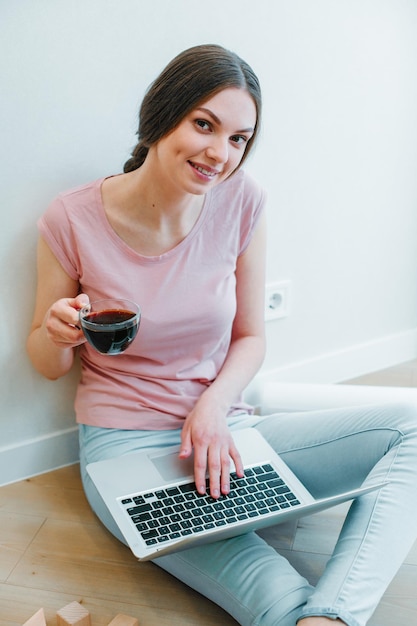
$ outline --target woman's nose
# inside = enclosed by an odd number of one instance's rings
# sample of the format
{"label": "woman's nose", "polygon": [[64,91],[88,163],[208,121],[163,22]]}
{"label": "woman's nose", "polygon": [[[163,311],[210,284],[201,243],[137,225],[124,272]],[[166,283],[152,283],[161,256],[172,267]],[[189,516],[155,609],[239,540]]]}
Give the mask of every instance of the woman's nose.
{"label": "woman's nose", "polygon": [[218,135],[216,136],[212,136],[210,144],[206,151],[208,156],[214,160],[219,163],[226,163],[228,159],[229,149],[228,138]]}

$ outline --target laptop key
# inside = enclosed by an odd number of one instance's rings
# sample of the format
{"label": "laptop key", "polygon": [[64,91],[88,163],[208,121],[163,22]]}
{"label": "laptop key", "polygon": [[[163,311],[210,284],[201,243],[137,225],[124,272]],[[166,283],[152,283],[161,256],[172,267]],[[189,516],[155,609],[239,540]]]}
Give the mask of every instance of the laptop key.
{"label": "laptop key", "polygon": [[192,526],[191,522],[189,520],[185,520],[180,523],[181,528],[186,529],[190,529]]}
{"label": "laptop key", "polygon": [[141,535],[144,540],[155,538],[158,536],[158,532],[154,529],[150,530],[141,532]]}
{"label": "laptop key", "polygon": [[258,475],[258,481],[266,482],[270,480],[280,480],[277,473],[273,471],[274,472],[270,472],[260,475]]}
{"label": "laptop key", "polygon": [[171,540],[176,539],[181,537],[181,534],[178,532],[174,532],[169,535],[169,537]]}
{"label": "laptop key", "polygon": [[289,493],[290,491],[289,487],[285,485],[286,486],[278,487],[277,486],[276,493],[279,494]]}
{"label": "laptop key", "polygon": [[152,510],[152,508],[150,504],[139,505],[141,506],[130,507],[126,510],[130,516],[143,513]]}
{"label": "laptop key", "polygon": [[171,524],[169,528],[171,533],[177,532],[181,530],[181,529],[180,525],[176,523],[177,524]]}
{"label": "laptop key", "polygon": [[158,521],[154,519],[155,520],[149,520],[148,523],[148,527],[151,528],[155,528],[159,526],[159,522]]}
{"label": "laptop key", "polygon": [[178,488],[181,493],[195,492],[195,485],[191,483],[185,483],[187,484],[179,485]]}

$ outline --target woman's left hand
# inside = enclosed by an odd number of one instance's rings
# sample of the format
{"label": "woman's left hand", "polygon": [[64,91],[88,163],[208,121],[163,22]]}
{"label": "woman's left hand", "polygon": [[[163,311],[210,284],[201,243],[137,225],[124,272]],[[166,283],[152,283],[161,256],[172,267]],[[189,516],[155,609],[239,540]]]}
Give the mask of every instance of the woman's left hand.
{"label": "woman's left hand", "polygon": [[222,494],[227,495],[230,490],[230,458],[234,462],[236,473],[243,477],[243,467],[240,455],[235,445],[224,414],[219,408],[202,396],[186,419],[182,430],[181,441],[180,458],[189,458],[194,448],[194,476],[197,491],[201,494],[206,494],[206,476],[208,471],[210,490],[210,494],[213,498],[217,498]]}

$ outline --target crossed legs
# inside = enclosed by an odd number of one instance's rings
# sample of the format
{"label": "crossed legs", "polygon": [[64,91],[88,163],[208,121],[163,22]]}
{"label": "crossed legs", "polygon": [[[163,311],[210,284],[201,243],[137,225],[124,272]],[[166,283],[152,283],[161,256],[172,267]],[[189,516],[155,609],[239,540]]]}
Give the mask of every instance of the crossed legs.
{"label": "crossed legs", "polygon": [[[415,407],[397,405],[391,406],[352,408],[260,417],[256,426],[316,498],[323,497],[367,483],[388,481],[381,489],[358,498],[351,506],[335,549],[315,589],[287,561],[254,532],[245,535],[157,558],[155,563],[224,608],[243,626],[326,626],[332,624],[345,624],[349,626],[364,626],[375,609],[384,591],[405,558],[416,537],[417,497],[417,412]],[[81,457],[85,489],[92,507],[110,530],[121,537],[85,473],[84,463],[100,458],[101,450],[112,448],[112,455],[124,453],[144,446],[141,434],[99,429],[99,446],[93,429],[81,435]],[[161,446],[172,444],[174,435],[154,434]]]}

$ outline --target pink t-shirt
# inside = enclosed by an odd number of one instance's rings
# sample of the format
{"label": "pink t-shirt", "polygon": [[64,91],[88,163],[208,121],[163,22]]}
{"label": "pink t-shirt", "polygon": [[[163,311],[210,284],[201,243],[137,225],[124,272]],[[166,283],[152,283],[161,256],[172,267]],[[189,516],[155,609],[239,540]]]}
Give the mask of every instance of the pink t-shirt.
{"label": "pink t-shirt", "polygon": [[[240,171],[207,193],[202,211],[191,232],[174,248],[159,256],[143,256],[130,248],[114,231],[107,220],[101,197],[102,179],[61,194],[53,201],[39,221],[40,233],[70,277],[79,281],[82,291],[93,300],[107,297],[124,298],[135,301],[140,305],[142,315],[138,336],[125,352],[116,356],[100,355],[87,344],[80,347],[82,371],[75,402],[77,422],[109,428],[153,430],[179,428],[201,394],[217,376],[228,351],[236,306],[235,293],[235,271],[237,258],[247,247],[264,204],[264,193],[248,175]],[[228,414],[249,409],[239,397]]]}

